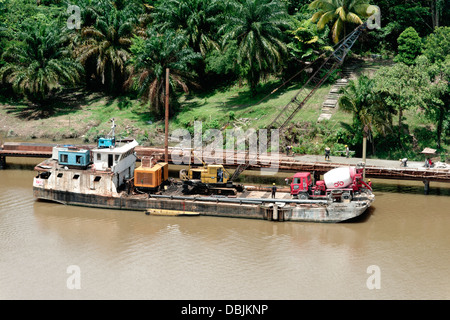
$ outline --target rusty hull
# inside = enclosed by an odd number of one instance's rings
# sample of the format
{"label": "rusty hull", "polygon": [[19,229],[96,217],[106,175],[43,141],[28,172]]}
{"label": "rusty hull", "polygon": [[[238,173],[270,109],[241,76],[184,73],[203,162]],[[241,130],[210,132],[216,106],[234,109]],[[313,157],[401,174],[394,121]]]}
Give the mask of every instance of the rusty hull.
{"label": "rusty hull", "polygon": [[276,202],[275,205],[243,203],[229,203],[223,202],[218,199],[214,202],[198,199],[188,199],[152,198],[146,195],[127,195],[123,193],[119,196],[109,196],[78,193],[46,189],[37,187],[33,187],[34,196],[39,199],[43,199],[57,202],[62,204],[111,209],[139,211],[145,211],[149,209],[160,209],[193,212],[198,212],[204,216],[209,216],[286,221],[319,222],[326,222],[335,223],[344,221],[362,215],[370,205],[373,199],[365,199],[344,203],[333,203],[323,204],[311,203],[283,205]]}

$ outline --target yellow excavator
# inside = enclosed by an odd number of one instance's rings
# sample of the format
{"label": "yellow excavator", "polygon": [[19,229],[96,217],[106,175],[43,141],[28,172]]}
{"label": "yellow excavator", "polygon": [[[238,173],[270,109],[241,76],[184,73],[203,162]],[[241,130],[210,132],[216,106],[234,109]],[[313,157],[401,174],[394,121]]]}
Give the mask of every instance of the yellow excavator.
{"label": "yellow excavator", "polygon": [[[188,194],[206,194],[211,195],[211,194],[228,196],[231,195],[235,195],[239,192],[243,191],[243,185],[235,185],[230,178],[229,172],[220,164],[207,164],[202,159],[198,158],[202,163],[203,167],[191,167],[191,161],[192,157],[190,157],[188,169],[184,169],[180,170],[180,179],[183,183],[183,193]],[[196,157],[192,150],[191,154]]]}

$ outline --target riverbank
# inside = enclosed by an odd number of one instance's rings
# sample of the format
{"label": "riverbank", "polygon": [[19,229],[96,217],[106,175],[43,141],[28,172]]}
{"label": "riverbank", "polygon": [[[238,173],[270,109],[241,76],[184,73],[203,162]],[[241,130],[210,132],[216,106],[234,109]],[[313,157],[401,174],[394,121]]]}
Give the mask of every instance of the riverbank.
{"label": "riverbank", "polygon": [[[82,142],[94,142],[100,137],[109,133],[111,124],[110,118],[118,118],[116,132],[122,136],[133,136],[143,141],[148,139],[148,117],[145,107],[136,100],[131,100],[126,97],[112,97],[99,93],[88,92],[81,90],[66,90],[45,109],[53,110],[51,114],[37,111],[22,102],[8,101],[0,104],[0,135],[12,140],[16,139],[21,141],[34,140],[42,140],[58,142],[69,139],[76,139]],[[157,137],[160,130],[156,130],[153,134]]]}
{"label": "riverbank", "polygon": [[[151,146],[164,144],[164,121],[153,116],[148,109],[148,105],[142,104],[139,100],[126,96],[113,97],[81,90],[66,90],[45,109],[52,110],[52,114],[37,111],[20,101],[3,101],[0,105],[0,135],[11,140],[44,140],[56,142],[69,139],[77,139],[84,143],[91,143],[110,132],[111,118],[115,119],[116,127],[115,132],[118,137],[127,137],[131,136],[137,139],[141,145]],[[294,84],[286,88],[281,89],[275,96],[267,97],[267,92],[271,92],[280,82],[273,80],[267,82],[260,90],[258,96],[252,97],[249,92],[247,87],[236,85],[207,94],[185,95],[179,98],[181,109],[170,119],[169,126],[171,131],[182,128],[192,131],[195,120],[201,122],[203,129],[223,129],[239,127],[245,130],[249,128],[265,128],[284,105],[286,105],[299,89],[300,84]],[[321,104],[325,99],[331,85],[324,85],[304,109],[302,114],[293,119],[294,122],[300,120],[314,122],[319,118]],[[351,115],[341,115],[336,117],[336,121],[340,120],[351,119]]]}
{"label": "riverbank", "polygon": [[[71,139],[84,143],[94,143],[99,138],[109,133],[111,124],[110,119],[114,118],[117,126],[115,132],[118,137],[134,137],[142,146],[164,146],[164,121],[151,114],[148,107],[131,96],[107,96],[99,92],[85,91],[81,89],[70,89],[58,94],[46,107],[46,111],[39,112],[23,102],[0,98],[0,137],[5,137],[10,141],[44,141],[59,142]],[[179,97],[180,108],[168,123],[170,132],[179,128],[187,129],[192,135],[195,121],[201,121],[203,131],[209,129],[224,130],[238,127],[244,130],[267,128],[280,111],[300,89],[301,83],[293,83],[279,89],[281,82],[270,78],[259,87],[257,96],[251,96],[247,87],[237,84],[205,93],[193,93]],[[332,155],[339,156],[345,145],[349,144],[355,155],[361,157],[362,142],[351,143],[355,135],[351,128],[353,123],[352,114],[343,112],[337,108],[330,119],[318,122],[323,106],[332,87],[331,83],[322,86],[292,120],[290,125],[280,138],[280,147],[284,150],[285,145],[293,145],[297,154],[321,155],[326,146],[332,147]],[[423,161],[423,156],[419,153],[426,147],[435,148],[434,134],[429,134],[435,130],[433,123],[427,119],[421,110],[404,110],[403,119],[404,140],[409,143],[392,149],[393,142],[399,139],[394,133],[387,137],[378,136],[374,141],[379,145],[375,148],[368,142],[368,157],[397,160],[406,156],[412,160]],[[388,61],[365,61],[356,71],[355,77],[365,74],[371,75]],[[447,137],[443,142],[444,149],[449,143]]]}

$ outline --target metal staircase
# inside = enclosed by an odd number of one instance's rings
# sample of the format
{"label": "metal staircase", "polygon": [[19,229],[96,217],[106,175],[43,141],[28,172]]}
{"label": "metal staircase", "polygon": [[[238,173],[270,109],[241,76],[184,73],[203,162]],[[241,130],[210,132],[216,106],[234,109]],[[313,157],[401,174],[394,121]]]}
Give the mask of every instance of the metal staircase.
{"label": "metal staircase", "polygon": [[358,27],[344,39],[336,45],[336,49],[327,57],[323,63],[313,74],[297,93],[272,121],[269,127],[272,128],[282,130],[292,119],[314,94],[317,90],[328,78],[332,73],[335,70],[342,64],[348,52],[366,27],[366,22]]}

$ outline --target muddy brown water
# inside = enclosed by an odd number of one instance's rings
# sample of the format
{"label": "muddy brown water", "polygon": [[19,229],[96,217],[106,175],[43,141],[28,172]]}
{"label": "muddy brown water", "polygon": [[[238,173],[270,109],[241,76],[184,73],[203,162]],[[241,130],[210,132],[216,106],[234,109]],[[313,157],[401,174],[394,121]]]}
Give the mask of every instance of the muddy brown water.
{"label": "muddy brown water", "polygon": [[16,159],[6,170],[0,170],[0,299],[221,299],[263,299],[267,300],[314,299],[450,299],[450,184],[431,183],[430,195],[424,195],[422,182],[373,180],[376,199],[371,209],[360,218],[350,222],[335,224],[281,222],[211,217],[174,217],[148,216],[141,212],[134,212],[78,207],[34,200],[32,193],[33,164],[37,159]]}

